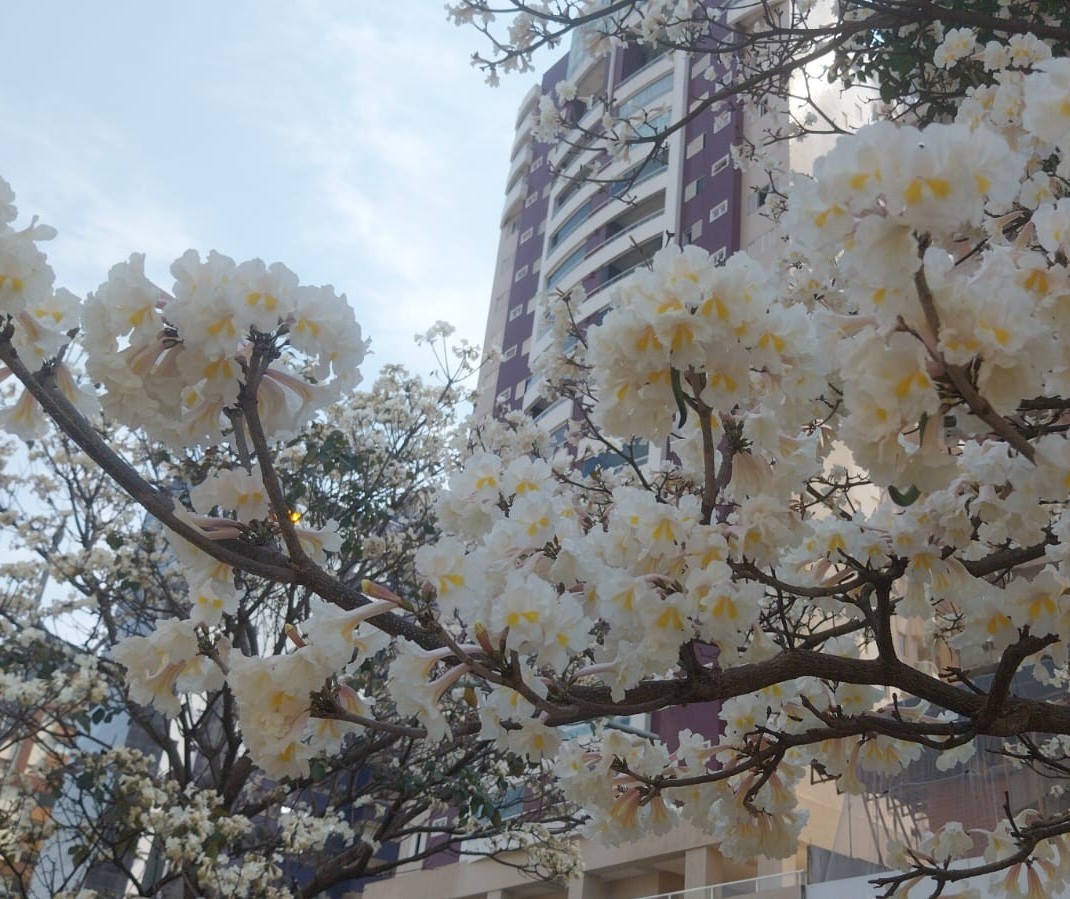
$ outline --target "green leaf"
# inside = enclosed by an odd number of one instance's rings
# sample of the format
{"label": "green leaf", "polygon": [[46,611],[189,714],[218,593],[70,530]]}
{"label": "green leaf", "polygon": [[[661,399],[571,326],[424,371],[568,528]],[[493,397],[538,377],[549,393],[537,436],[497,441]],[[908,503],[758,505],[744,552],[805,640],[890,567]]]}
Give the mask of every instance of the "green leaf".
{"label": "green leaf", "polygon": [[888,491],[889,495],[896,504],[902,507],[906,507],[912,505],[920,496],[922,492],[914,485],[911,486],[905,490],[900,490],[894,486],[889,486]]}
{"label": "green leaf", "polygon": [[671,368],[671,386],[680,416],[678,427],[683,427],[687,419],[687,407],[685,395],[682,388],[681,377],[680,371],[675,368]]}

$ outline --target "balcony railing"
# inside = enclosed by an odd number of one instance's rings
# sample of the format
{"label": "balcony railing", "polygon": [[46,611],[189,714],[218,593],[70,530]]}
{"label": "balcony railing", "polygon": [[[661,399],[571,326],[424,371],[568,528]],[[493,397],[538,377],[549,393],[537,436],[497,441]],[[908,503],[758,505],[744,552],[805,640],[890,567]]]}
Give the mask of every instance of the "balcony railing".
{"label": "balcony railing", "polygon": [[[601,293],[610,287],[631,275],[636,269],[645,264],[644,262],[639,262],[613,276],[605,281],[590,289],[587,293],[585,299],[585,303],[593,297]],[[582,311],[581,316],[586,318],[586,312]]]}
{"label": "balcony railing", "polygon": [[593,255],[604,246],[655,219],[661,217],[664,213],[664,208],[659,210],[631,223],[620,230],[607,236],[600,242],[587,250],[586,257],[589,257]]}
{"label": "balcony railing", "polygon": [[648,896],[642,899],[736,899],[736,897],[748,897],[777,890],[786,890],[797,887],[801,896],[801,888],[805,883],[805,870],[778,873],[742,880],[709,885],[700,887]]}

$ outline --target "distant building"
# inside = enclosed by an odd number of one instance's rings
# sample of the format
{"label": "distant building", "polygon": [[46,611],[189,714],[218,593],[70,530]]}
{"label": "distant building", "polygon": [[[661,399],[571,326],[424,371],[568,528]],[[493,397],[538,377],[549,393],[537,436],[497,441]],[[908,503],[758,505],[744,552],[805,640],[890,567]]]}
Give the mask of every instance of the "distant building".
{"label": "distant building", "polygon": [[[608,308],[612,287],[669,243],[696,244],[721,261],[742,247],[759,251],[772,240],[770,219],[762,215],[770,194],[733,164],[732,147],[746,137],[756,139],[776,116],[775,110],[734,107],[704,112],[666,139],[664,148],[652,155],[636,149],[630,161],[586,152],[583,129],[596,130],[606,108],[600,102],[587,109],[581,98],[604,97],[619,116],[643,108],[649,111],[651,129],[682,118],[696,99],[708,97],[723,70],[724,61],[708,53],[665,52],[646,46],[621,47],[606,57],[592,57],[578,38],[569,53],[550,67],[521,103],[513,146],[485,342],[486,348],[498,350],[498,361],[481,370],[476,414],[523,410],[562,443],[573,410],[570,400],[547,401],[532,373],[532,361],[549,348],[547,328],[540,329],[540,296],[583,286],[586,296],[577,318],[586,324],[598,321]],[[808,862],[805,847],[795,859],[732,862],[722,856],[705,835],[687,825],[669,834],[612,849],[580,840],[586,874],[564,887],[535,883],[509,867],[487,860],[443,859],[416,865],[364,890],[365,899],[400,899],[420,895],[441,899],[507,899],[537,895],[555,899],[628,899],[657,896],[704,899],[761,894],[768,899],[801,898]],[[669,743],[685,727],[715,739],[720,722],[715,705],[637,716],[627,724],[658,734]],[[567,104],[563,114],[578,127],[553,146],[532,137],[540,98],[564,79],[576,86],[578,99]],[[812,787],[814,819],[827,847],[822,858],[832,858],[841,807],[833,785],[818,780]],[[844,874],[864,873],[872,868],[866,863],[846,867]],[[785,144],[786,168],[801,151]],[[650,447],[653,462],[662,448]]]}

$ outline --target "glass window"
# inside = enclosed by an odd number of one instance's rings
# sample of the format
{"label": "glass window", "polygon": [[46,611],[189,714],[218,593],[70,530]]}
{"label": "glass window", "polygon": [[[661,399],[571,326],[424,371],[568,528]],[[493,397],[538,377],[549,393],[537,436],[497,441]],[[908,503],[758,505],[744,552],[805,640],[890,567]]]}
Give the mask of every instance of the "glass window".
{"label": "glass window", "polygon": [[580,225],[584,223],[589,216],[590,212],[590,202],[588,201],[573,213],[555,230],[550,239],[549,245],[549,249],[552,250],[577,229]]}
{"label": "glass window", "polygon": [[585,477],[597,470],[610,470],[629,463],[632,459],[637,464],[642,464],[649,458],[649,445],[645,440],[634,439],[624,447],[624,454],[608,450],[585,460],[582,465],[582,472]]}
{"label": "glass window", "polygon": [[548,290],[552,290],[560,285],[566,275],[580,264],[586,256],[586,248],[581,246],[562,261],[547,279],[546,286]]}
{"label": "glass window", "polygon": [[711,209],[709,216],[709,220],[712,222],[727,214],[728,208],[728,201],[724,200]]}
{"label": "glass window", "polygon": [[626,117],[649,105],[669,92],[672,86],[673,74],[670,72],[645,87],[631,96],[620,105],[618,114],[622,117]]}

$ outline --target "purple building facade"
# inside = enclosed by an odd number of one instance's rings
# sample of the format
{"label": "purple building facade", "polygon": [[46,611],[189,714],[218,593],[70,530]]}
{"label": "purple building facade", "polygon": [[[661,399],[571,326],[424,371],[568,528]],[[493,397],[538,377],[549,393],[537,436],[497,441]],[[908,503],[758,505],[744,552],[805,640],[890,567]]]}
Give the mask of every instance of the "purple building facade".
{"label": "purple building facade", "polygon": [[[606,111],[623,116],[647,109],[651,127],[683,118],[695,103],[708,98],[723,73],[723,58],[711,53],[663,52],[639,45],[615,49],[609,56],[593,57],[579,38],[569,53],[550,67],[521,104],[503,210],[498,258],[484,345],[499,352],[499,361],[482,370],[476,414],[497,414],[518,409],[529,413],[551,433],[562,434],[572,412],[567,402],[547,403],[532,372],[532,361],[549,348],[548,334],[540,326],[540,297],[582,286],[587,296],[579,310],[581,321],[597,321],[608,308],[613,285],[649,260],[665,243],[696,244],[722,260],[741,247],[744,218],[765,198],[748,186],[732,160],[731,149],[743,133],[743,111],[737,106],[705,110],[667,138],[656,154],[634,150],[631,159],[617,159],[588,147],[587,132],[596,131]],[[574,125],[557,143],[544,144],[533,136],[540,96],[552,95],[561,80],[576,86],[577,98],[561,110]]]}

